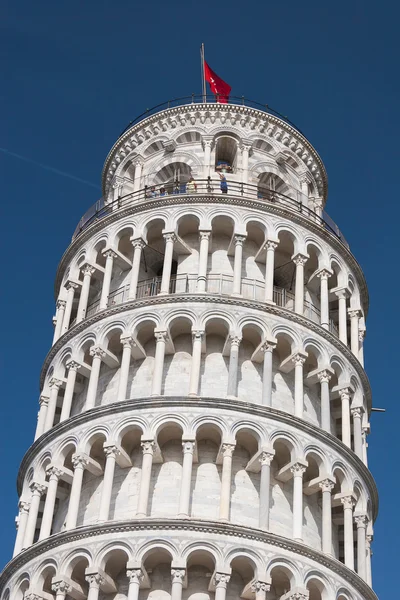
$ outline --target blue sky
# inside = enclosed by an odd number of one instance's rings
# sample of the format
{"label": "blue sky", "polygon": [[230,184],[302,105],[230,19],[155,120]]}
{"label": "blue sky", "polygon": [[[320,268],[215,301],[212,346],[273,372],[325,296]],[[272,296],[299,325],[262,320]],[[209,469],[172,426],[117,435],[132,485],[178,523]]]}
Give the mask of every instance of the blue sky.
{"label": "blue sky", "polygon": [[232,86],[232,94],[270,104],[295,122],[319,151],[329,175],[328,212],[343,230],[365,272],[369,286],[371,305],[367,325],[366,366],[373,390],[374,406],[387,408],[386,414],[372,414],[368,457],[381,494],[380,514],[375,529],[373,568],[374,587],[382,600],[393,598],[392,573],[398,569],[399,520],[398,516],[399,470],[396,458],[400,412],[398,397],[398,264],[398,192],[394,182],[398,167],[399,46],[398,37],[399,8],[395,2],[373,2],[369,0],[282,2],[230,3],[146,2],[76,0],[38,3],[18,0],[2,3],[0,30],[1,72],[1,128],[0,147],[2,279],[2,366],[3,380],[1,453],[2,471],[0,565],[9,560],[14,540],[14,518],[17,508],[15,483],[19,462],[32,440],[38,405],[40,368],[51,342],[54,305],[53,286],[57,264],[82,213],[101,195],[99,183],[103,160],[124,125],[145,109],[168,99],[200,92],[199,46],[203,40],[211,67]]}

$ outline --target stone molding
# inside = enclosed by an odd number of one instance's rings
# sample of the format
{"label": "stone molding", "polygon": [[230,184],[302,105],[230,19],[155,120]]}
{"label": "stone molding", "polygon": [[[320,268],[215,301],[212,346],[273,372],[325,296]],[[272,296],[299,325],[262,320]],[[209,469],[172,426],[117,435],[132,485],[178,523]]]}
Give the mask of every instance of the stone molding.
{"label": "stone molding", "polygon": [[[222,105],[198,103],[194,104],[187,104],[162,110],[142,119],[124,132],[114,144],[106,157],[102,173],[102,187],[104,191],[115,172],[120,161],[130,154],[134,154],[141,145],[137,136],[143,129],[151,130],[155,124],[157,129],[162,131],[168,118],[189,113],[191,128],[195,127],[197,123],[203,125],[205,117],[214,112],[214,129],[218,124],[218,120],[222,129],[231,129],[230,116],[238,113],[242,119],[235,121],[235,129],[246,129],[241,122],[245,116],[255,132],[262,127],[261,134],[268,138],[272,136],[266,132],[266,128],[273,126],[273,135],[275,139],[279,133],[282,138],[287,137],[288,143],[283,145],[289,145],[290,141],[288,134],[301,144],[305,152],[311,155],[319,172],[320,178],[316,178],[319,187],[322,187],[322,194],[325,198],[327,194],[327,175],[322,160],[312,145],[298,129],[273,114],[243,105],[232,104]],[[157,135],[154,130],[152,135]]]}
{"label": "stone molding", "polygon": [[[18,495],[21,495],[25,474],[34,456],[46,447],[49,442],[55,439],[60,435],[64,435],[77,425],[92,422],[94,418],[105,417],[126,411],[138,410],[147,408],[170,407],[193,407],[194,398],[174,396],[170,397],[147,397],[128,400],[94,408],[66,420],[58,424],[40,436],[30,447],[22,459],[17,479],[17,487]],[[222,409],[243,412],[246,416],[250,414],[257,417],[269,418],[284,424],[294,426],[303,432],[320,441],[328,444],[344,457],[355,470],[361,473],[370,494],[373,509],[373,520],[377,518],[379,501],[376,485],[372,474],[359,457],[336,437],[316,426],[290,414],[268,406],[246,404],[238,400],[217,398],[218,403],[217,408]],[[216,399],[203,397],[196,397],[195,402],[197,407],[204,407],[205,409],[216,408]]]}
{"label": "stone molding", "polygon": [[205,520],[191,519],[185,520],[175,519],[147,518],[136,519],[85,526],[56,534],[22,551],[6,565],[0,577],[0,594],[7,582],[14,573],[33,559],[59,547],[73,542],[86,540],[109,533],[118,534],[126,532],[140,532],[141,537],[145,533],[160,530],[197,532],[201,534],[205,533],[230,537],[238,537],[243,541],[258,542],[292,552],[298,556],[307,558],[328,569],[342,578],[360,592],[365,600],[378,600],[376,595],[370,587],[356,573],[334,558],[319,551],[313,549],[300,542],[275,534],[244,526]]}
{"label": "stone molding", "polygon": [[46,374],[51,362],[55,355],[63,346],[68,341],[86,328],[107,317],[143,307],[156,306],[161,304],[192,303],[200,302],[205,303],[211,303],[220,302],[225,305],[234,306],[240,306],[257,310],[287,319],[292,322],[301,325],[317,334],[337,348],[351,364],[359,376],[364,389],[368,410],[372,405],[372,399],[370,383],[365,371],[361,364],[348,347],[334,335],[317,323],[290,310],[263,302],[243,299],[231,296],[222,297],[217,295],[205,294],[172,294],[168,295],[156,296],[142,298],[129,301],[122,304],[113,306],[103,310],[73,326],[63,335],[57,341],[50,349],[44,361],[41,372],[39,386],[43,389]]}
{"label": "stone molding", "polygon": [[335,235],[303,215],[281,205],[234,195],[229,193],[223,197],[213,195],[204,195],[196,194],[192,196],[175,196],[171,195],[159,198],[146,199],[139,203],[122,208],[88,226],[82,234],[78,234],[64,253],[60,261],[57,271],[55,285],[55,296],[57,297],[62,281],[65,270],[70,262],[78,251],[80,246],[94,235],[110,224],[122,218],[145,211],[156,211],[166,207],[185,204],[192,205],[203,204],[236,205],[242,208],[246,208],[280,216],[300,225],[319,236],[328,243],[347,261],[355,275],[359,288],[365,316],[368,314],[369,296],[365,278],[359,263],[351,252]]}

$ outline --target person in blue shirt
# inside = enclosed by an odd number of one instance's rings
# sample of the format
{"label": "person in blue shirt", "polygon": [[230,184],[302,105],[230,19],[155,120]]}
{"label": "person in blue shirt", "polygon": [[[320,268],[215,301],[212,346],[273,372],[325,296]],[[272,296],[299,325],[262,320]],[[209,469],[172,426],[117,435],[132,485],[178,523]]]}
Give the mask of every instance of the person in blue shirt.
{"label": "person in blue shirt", "polygon": [[220,180],[221,178],[220,188],[222,193],[227,193],[228,191],[228,187],[225,175],[222,173],[220,173]]}

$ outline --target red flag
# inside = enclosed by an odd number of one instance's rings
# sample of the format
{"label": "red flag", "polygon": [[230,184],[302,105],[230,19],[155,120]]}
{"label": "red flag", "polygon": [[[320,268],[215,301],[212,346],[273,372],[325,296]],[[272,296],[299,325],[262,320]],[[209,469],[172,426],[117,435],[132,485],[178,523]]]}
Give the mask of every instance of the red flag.
{"label": "red flag", "polygon": [[229,97],[231,90],[231,86],[222,80],[208,65],[204,59],[204,66],[205,80],[209,83],[211,90],[216,96],[217,102],[224,103],[228,103]]}

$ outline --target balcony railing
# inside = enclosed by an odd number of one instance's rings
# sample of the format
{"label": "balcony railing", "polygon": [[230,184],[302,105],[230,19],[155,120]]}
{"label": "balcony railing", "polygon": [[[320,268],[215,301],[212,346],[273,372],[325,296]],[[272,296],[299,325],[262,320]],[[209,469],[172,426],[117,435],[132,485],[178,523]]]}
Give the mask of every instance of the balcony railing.
{"label": "balcony railing", "polygon": [[[211,295],[224,296],[231,296],[233,288],[233,275],[228,274],[208,273],[206,283],[206,292]],[[178,274],[171,277],[169,294],[188,294],[196,292],[197,284],[197,274]],[[243,298],[257,301],[264,302],[264,291],[265,285],[263,281],[250,278],[242,278],[241,294]],[[136,298],[140,299],[158,295],[161,288],[161,277],[153,277],[155,278],[140,281],[138,284]],[[273,301],[279,307],[294,311],[295,301],[294,293],[286,289],[274,286],[273,293]],[[109,294],[108,307],[118,305],[128,301],[129,289],[128,283]],[[314,306],[308,301],[304,299],[304,316],[316,323],[320,323],[320,310]],[[86,317],[91,316],[99,311],[99,300],[88,306]],[[331,319],[330,326],[331,333],[338,335],[337,327]]]}
{"label": "balcony railing", "polygon": [[194,190],[184,183],[178,181],[165,183],[165,192],[159,192],[163,185],[149,186],[135,192],[131,192],[112,201],[107,201],[103,198],[97,201],[82,217],[73,235],[73,240],[91,224],[111,214],[115,211],[142,203],[144,206],[156,198],[165,197],[172,195],[178,197],[205,195],[218,198],[222,196],[231,196],[255,200],[273,205],[277,205],[294,212],[301,214],[332,234],[336,237],[349,249],[349,246],[343,235],[335,223],[325,212],[320,216],[302,202],[307,199],[297,190],[293,189],[288,195],[259,186],[230,180],[228,174],[228,190],[226,194],[220,191],[219,179],[206,179],[196,180],[196,186]]}

